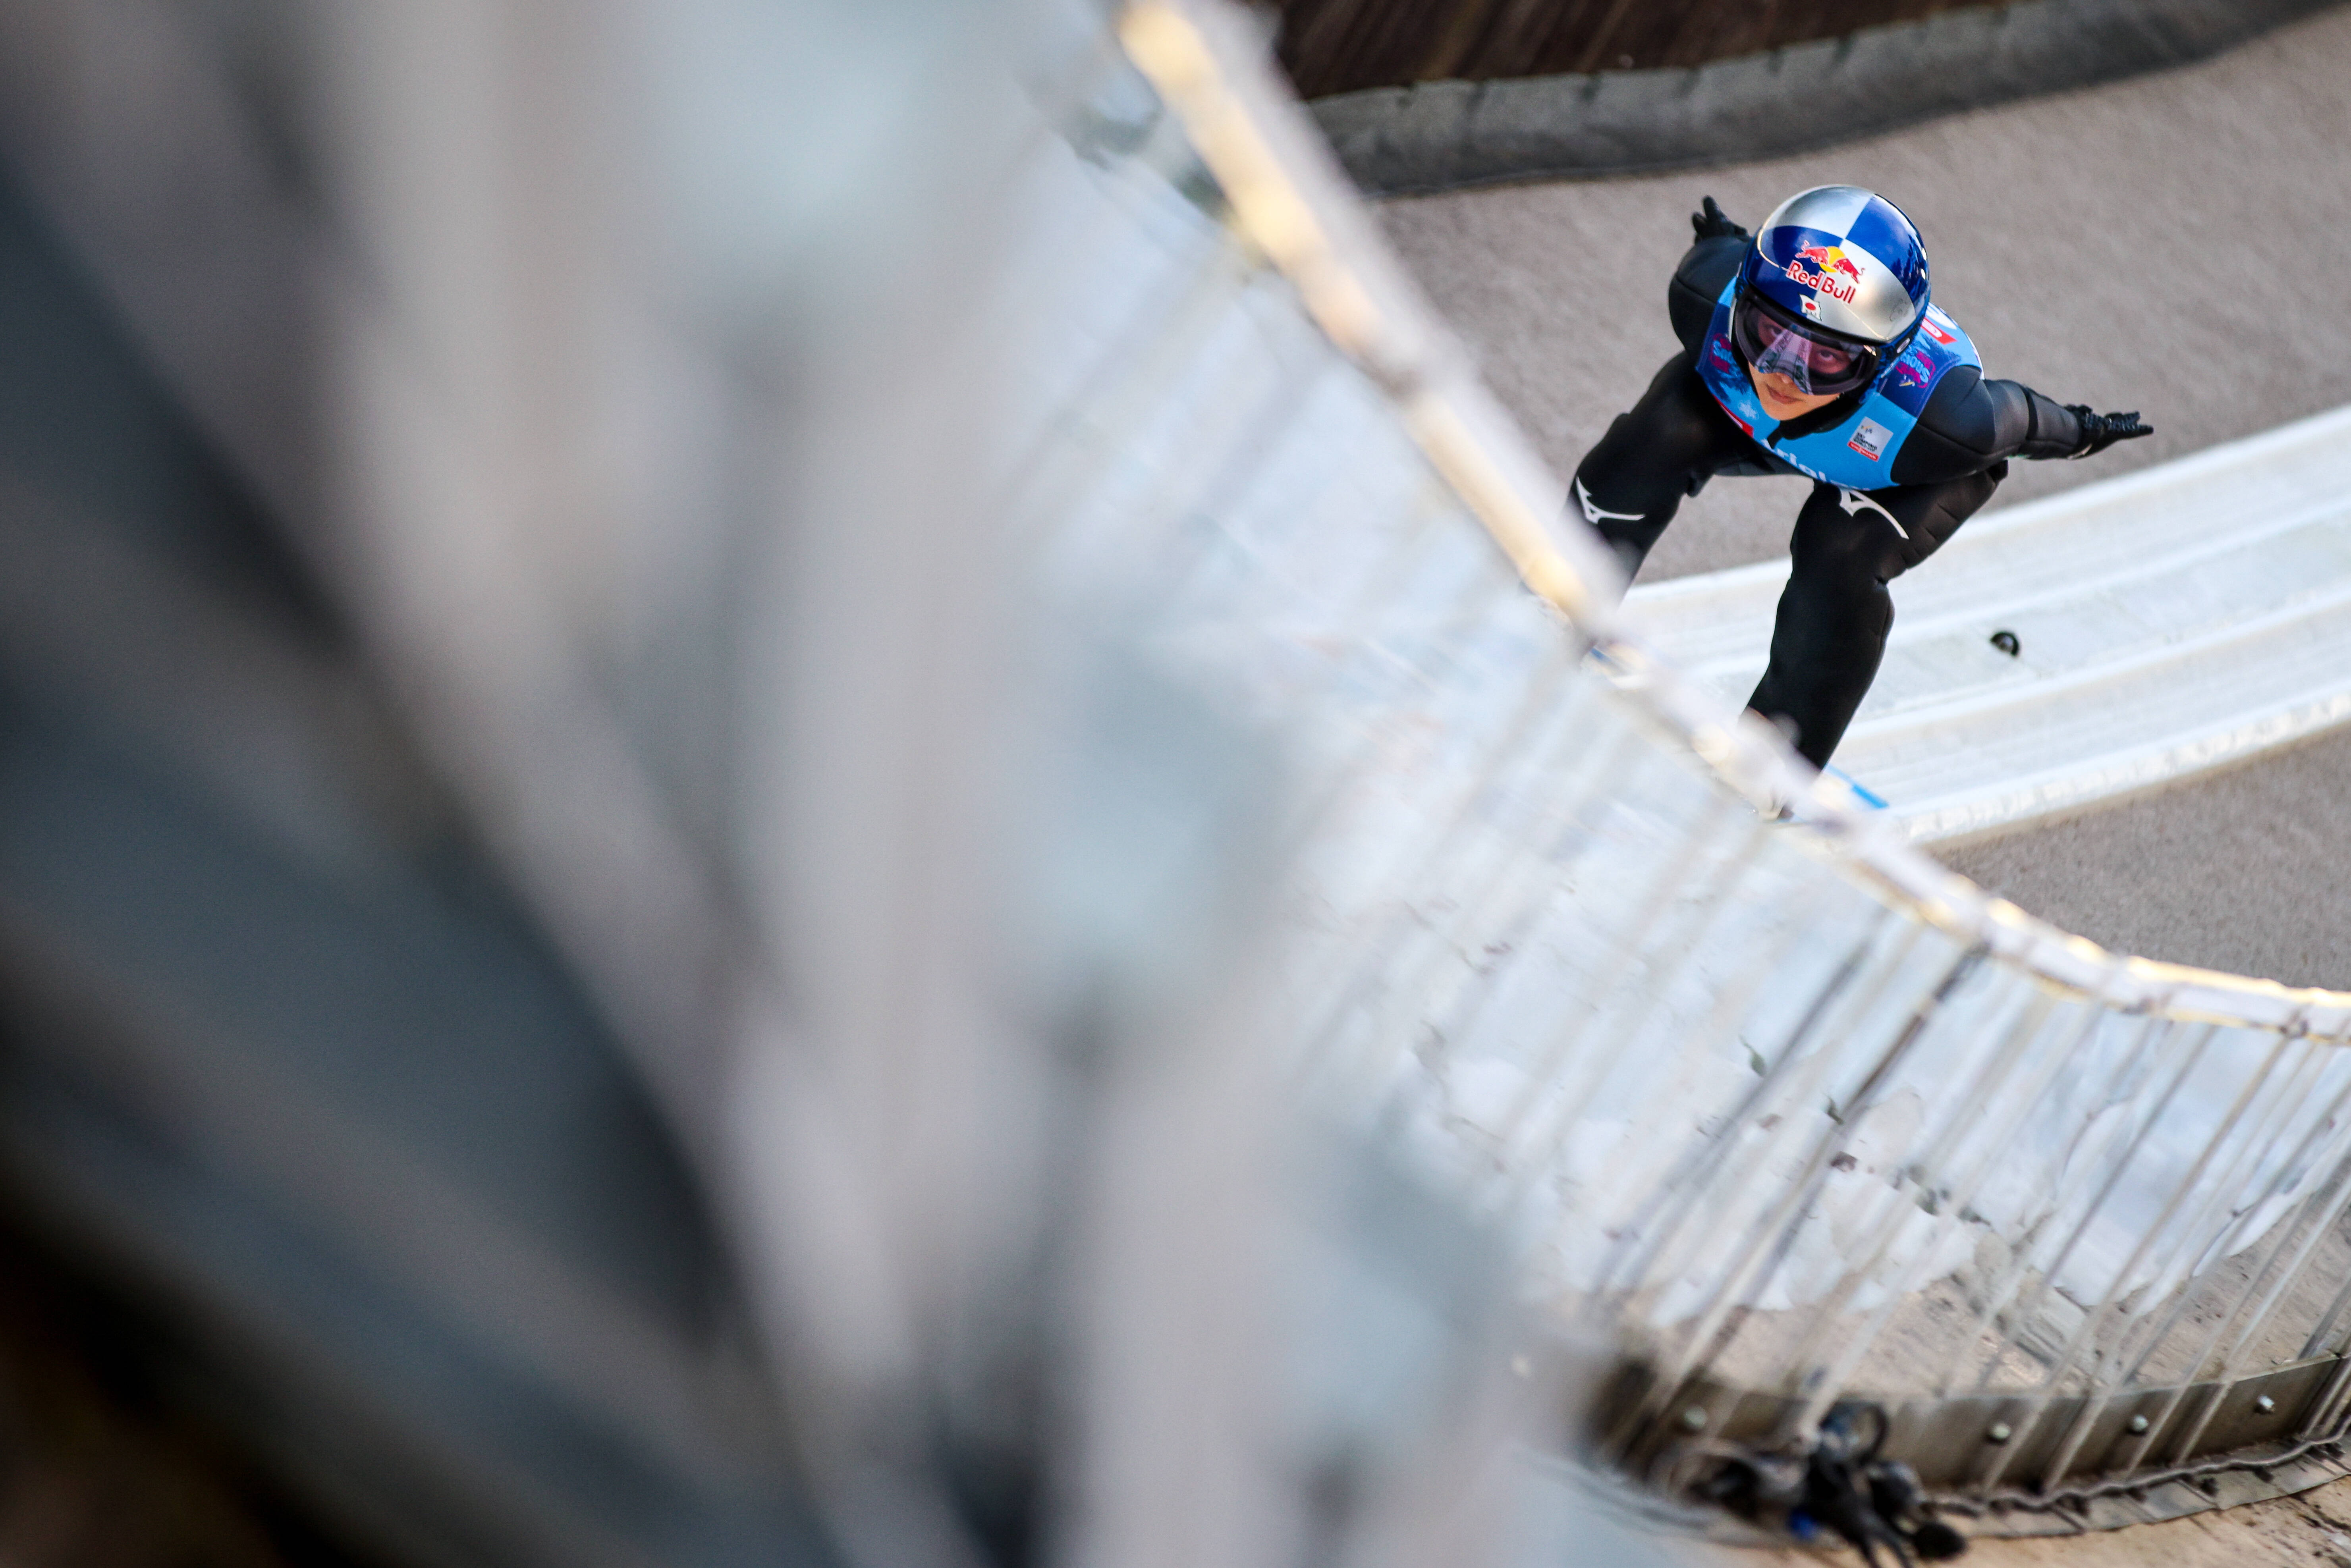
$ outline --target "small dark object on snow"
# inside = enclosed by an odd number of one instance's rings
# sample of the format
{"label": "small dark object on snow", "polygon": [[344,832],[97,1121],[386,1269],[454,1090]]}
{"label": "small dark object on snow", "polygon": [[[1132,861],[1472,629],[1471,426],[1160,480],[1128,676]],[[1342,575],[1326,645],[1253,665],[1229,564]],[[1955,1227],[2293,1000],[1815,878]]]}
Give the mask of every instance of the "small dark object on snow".
{"label": "small dark object on snow", "polygon": [[2021,643],[2014,632],[2001,629],[1991,635],[1990,642],[1996,648],[2011,657],[2019,656],[2021,653]]}

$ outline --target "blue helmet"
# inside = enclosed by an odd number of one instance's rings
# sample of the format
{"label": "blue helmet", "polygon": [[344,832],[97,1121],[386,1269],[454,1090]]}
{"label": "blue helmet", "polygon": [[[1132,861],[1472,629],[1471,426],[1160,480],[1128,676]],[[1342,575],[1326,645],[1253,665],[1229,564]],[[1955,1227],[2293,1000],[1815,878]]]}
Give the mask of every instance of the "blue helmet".
{"label": "blue helmet", "polygon": [[1890,362],[1921,323],[1931,296],[1924,244],[1912,222],[1894,204],[1871,192],[1853,186],[1831,185],[1806,190],[1784,201],[1760,227],[1741,273],[1742,293],[1759,294],[1793,320],[1814,325],[1838,337],[1880,349],[1880,362]]}

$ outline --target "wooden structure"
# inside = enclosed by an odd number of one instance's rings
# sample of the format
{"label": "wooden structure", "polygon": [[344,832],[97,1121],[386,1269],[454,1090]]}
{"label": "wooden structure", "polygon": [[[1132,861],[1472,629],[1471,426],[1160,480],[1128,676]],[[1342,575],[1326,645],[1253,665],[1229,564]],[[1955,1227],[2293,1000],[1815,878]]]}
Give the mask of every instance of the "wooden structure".
{"label": "wooden structure", "polygon": [[1311,98],[1360,89],[1451,78],[1477,80],[1605,70],[1686,68],[1961,8],[1967,0],[1708,0],[1685,5],[1635,5],[1633,0],[1280,0],[1279,57],[1303,97]]}

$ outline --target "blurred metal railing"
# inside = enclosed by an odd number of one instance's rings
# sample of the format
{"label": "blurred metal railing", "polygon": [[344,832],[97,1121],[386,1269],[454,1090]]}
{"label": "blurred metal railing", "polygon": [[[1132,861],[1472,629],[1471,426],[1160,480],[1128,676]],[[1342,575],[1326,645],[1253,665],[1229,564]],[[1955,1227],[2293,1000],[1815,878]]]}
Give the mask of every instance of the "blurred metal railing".
{"label": "blurred metal railing", "polygon": [[1561,517],[1560,494],[1394,266],[1236,16],[1202,0],[1139,0],[1118,21],[1137,79],[1111,72],[1064,119],[1073,154],[1037,183],[1040,297],[1061,308],[1036,333],[1035,459],[1006,480],[1045,534],[1047,571],[1219,701],[1281,737],[1301,800],[1282,972],[1297,1075],[1479,1202],[1517,1238],[1528,1291],[1612,1366],[1585,1430],[1595,1451],[1671,1489],[1736,1450],[1800,1451],[1840,1403],[1878,1406],[1887,1442],[1949,1506],[2018,1533],[2108,1525],[2273,1495],[2343,1473],[2351,1349],[2351,998],[2119,956],[2045,925],[1946,872],[1809,777],[1773,736],[1660,665],[1617,614],[1614,567]]}

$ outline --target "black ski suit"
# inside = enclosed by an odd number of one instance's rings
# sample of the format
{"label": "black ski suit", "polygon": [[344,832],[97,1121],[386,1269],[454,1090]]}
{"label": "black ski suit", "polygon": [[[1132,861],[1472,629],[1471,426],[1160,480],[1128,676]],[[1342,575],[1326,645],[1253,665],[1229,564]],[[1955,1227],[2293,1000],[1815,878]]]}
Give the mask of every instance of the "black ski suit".
{"label": "black ski suit", "polygon": [[[1946,373],[1891,465],[1892,485],[1865,494],[1902,526],[1899,534],[1866,506],[1844,510],[1840,487],[1818,482],[1798,515],[1791,542],[1792,574],[1778,607],[1768,666],[1748,706],[1792,728],[1794,747],[1816,766],[1825,766],[1875,677],[1895,614],[1887,583],[1931,554],[1992,496],[2011,457],[2049,458],[2077,455],[2087,439],[2075,412],[2013,382],[1988,380],[1971,367]],[[1687,496],[1694,496],[1715,476],[1798,472],[1739,427],[1705,387],[1695,366],[1720,293],[1741,265],[1749,240],[1727,235],[1698,240],[1679,263],[1668,291],[1669,316],[1684,350],[1667,361],[1633,408],[1617,418],[1576,469],[1586,516],[1635,572]],[[1865,388],[1779,427],[1778,435],[1796,437],[1844,423],[1866,392]]]}

